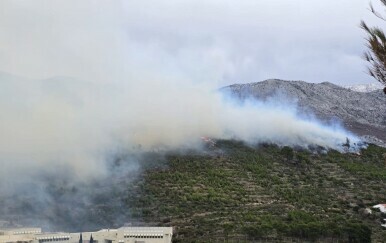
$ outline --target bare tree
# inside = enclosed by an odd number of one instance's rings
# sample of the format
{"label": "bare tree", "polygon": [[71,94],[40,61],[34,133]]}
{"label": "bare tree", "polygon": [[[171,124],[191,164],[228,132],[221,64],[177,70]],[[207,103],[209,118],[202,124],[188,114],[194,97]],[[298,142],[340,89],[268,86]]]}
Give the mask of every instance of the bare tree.
{"label": "bare tree", "polygon": [[[363,21],[361,21],[361,28],[366,31],[367,35],[366,41],[368,49],[364,54],[365,60],[371,64],[368,68],[368,74],[384,85],[385,85],[384,92],[386,95],[386,38],[385,34],[383,30],[377,27],[370,27]],[[374,9],[374,8],[370,3],[370,10],[375,16],[384,21],[386,21],[385,17]],[[386,7],[386,0],[380,0],[382,4]]]}

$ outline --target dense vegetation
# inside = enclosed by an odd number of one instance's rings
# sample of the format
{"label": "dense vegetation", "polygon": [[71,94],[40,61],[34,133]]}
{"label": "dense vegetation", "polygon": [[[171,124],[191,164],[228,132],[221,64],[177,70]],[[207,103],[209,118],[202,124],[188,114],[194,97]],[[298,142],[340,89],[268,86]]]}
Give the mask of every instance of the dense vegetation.
{"label": "dense vegetation", "polygon": [[125,200],[132,217],[143,220],[149,224],[175,226],[174,242],[239,242],[256,240],[279,241],[299,240],[332,242],[332,239],[343,242],[383,242],[386,238],[386,231],[380,226],[382,217],[386,217],[379,212],[373,211],[370,215],[365,209],[379,203],[386,203],[386,149],[374,146],[362,151],[361,155],[353,154],[342,154],[336,151],[320,153],[286,147],[281,148],[274,145],[261,145],[254,148],[237,141],[218,141],[216,147],[208,149],[205,153],[192,152],[181,154],[167,154],[165,162],[149,163],[142,176],[129,186]]}

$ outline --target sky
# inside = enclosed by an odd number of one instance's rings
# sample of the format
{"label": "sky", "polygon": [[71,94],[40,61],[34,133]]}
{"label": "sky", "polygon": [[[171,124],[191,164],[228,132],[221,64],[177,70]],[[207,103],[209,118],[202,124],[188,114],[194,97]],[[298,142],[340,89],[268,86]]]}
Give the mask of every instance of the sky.
{"label": "sky", "polygon": [[165,1],[155,0],[97,1],[57,0],[1,0],[0,5],[0,71],[35,79],[43,79],[55,76],[67,76],[94,82],[130,82],[138,77],[159,76],[208,84],[212,87],[219,87],[234,83],[256,82],[271,78],[317,82],[327,81],[343,85],[374,82],[365,72],[367,63],[361,58],[365,49],[364,32],[358,27],[361,20],[382,25],[368,12],[369,1],[365,0],[263,0],[169,0]]}

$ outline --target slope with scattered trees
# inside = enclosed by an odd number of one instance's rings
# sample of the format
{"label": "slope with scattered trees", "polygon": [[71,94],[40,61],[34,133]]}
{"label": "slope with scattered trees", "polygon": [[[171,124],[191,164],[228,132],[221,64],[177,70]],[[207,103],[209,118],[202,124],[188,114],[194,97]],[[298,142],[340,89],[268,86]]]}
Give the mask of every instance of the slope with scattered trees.
{"label": "slope with scattered trees", "polygon": [[149,167],[142,177],[129,186],[126,204],[129,208],[133,219],[141,219],[149,224],[175,226],[174,242],[246,242],[264,240],[270,242],[295,241],[350,242],[380,242],[386,238],[386,231],[381,228],[381,218],[386,216],[376,211],[369,213],[367,209],[376,204],[386,202],[384,191],[386,184],[386,149],[375,146],[371,146],[360,155],[352,154],[342,154],[336,151],[331,151],[326,154],[272,145],[261,145],[257,147],[251,147],[237,141],[219,141],[214,150],[205,153],[171,154],[167,155],[163,166]]}

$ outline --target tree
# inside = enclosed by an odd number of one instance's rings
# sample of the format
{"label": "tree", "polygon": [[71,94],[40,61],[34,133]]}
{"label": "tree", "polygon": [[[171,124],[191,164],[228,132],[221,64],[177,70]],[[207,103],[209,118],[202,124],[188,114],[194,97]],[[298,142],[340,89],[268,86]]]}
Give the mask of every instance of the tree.
{"label": "tree", "polygon": [[[371,64],[368,68],[368,74],[370,75],[382,84],[385,85],[384,92],[386,95],[386,36],[383,30],[377,27],[370,27],[363,21],[361,21],[361,28],[366,31],[367,35],[366,41],[367,43],[368,51],[365,52],[364,55],[365,60]],[[386,21],[386,18],[382,16],[379,12],[378,13],[370,3],[370,9],[373,14],[381,20]],[[386,0],[380,0],[382,4],[386,7]]]}
{"label": "tree", "polygon": [[284,146],[281,150],[281,152],[286,159],[288,161],[289,161],[293,160],[294,156],[294,152],[292,148],[288,146]]}
{"label": "tree", "polygon": [[346,143],[345,143],[341,146],[345,147],[345,151],[348,152],[349,152],[350,146],[350,142],[349,138],[346,137]]}

